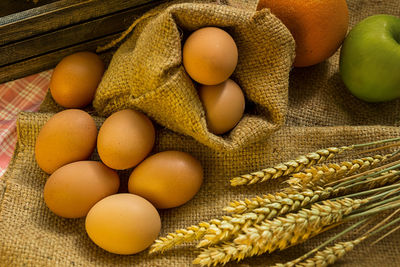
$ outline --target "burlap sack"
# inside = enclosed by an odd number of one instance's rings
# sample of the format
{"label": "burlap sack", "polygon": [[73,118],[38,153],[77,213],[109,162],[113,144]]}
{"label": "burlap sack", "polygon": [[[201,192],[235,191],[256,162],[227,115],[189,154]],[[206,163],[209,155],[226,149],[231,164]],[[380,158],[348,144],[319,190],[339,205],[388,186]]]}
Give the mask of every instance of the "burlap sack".
{"label": "burlap sack", "polygon": [[[84,267],[99,266],[144,266],[148,267],[183,266],[190,266],[197,252],[193,244],[178,247],[161,255],[148,255],[147,251],[131,256],[114,255],[99,248],[91,242],[85,232],[83,219],[62,219],[48,210],[43,201],[43,187],[48,176],[38,168],[34,158],[34,145],[36,137],[41,127],[53,113],[21,113],[18,120],[18,142],[15,155],[7,172],[0,180],[0,266],[80,266]],[[238,175],[290,159],[300,154],[328,146],[364,142],[372,139],[393,137],[400,135],[400,129],[396,127],[348,127],[285,127],[265,140],[233,152],[218,152],[200,144],[191,138],[162,128],[157,126],[157,143],[153,152],[174,149],[189,152],[200,160],[205,170],[205,181],[199,193],[190,201],[182,207],[160,211],[162,222],[162,235],[180,228],[223,215],[222,208],[231,200],[237,200],[274,191],[279,187],[282,180],[255,186],[234,188],[229,185],[229,178]],[[344,266],[398,266],[400,262],[400,235],[397,232],[369,250],[368,243],[362,243],[345,259]],[[268,266],[273,263],[294,259],[317,245],[327,235],[309,240],[303,244],[284,251],[260,256],[245,260],[238,264],[232,263],[227,266]],[[122,183],[126,183],[129,172],[121,172]],[[102,119],[98,118],[96,123],[101,124]]]}
{"label": "burlap sack", "polygon": [[[367,104],[352,97],[340,80],[338,73],[338,53],[326,62],[313,67],[293,70],[290,75],[289,113],[287,117],[286,125],[269,137],[235,151],[217,151],[197,142],[193,138],[175,133],[157,125],[157,142],[153,152],[175,149],[191,153],[201,161],[205,169],[205,181],[200,191],[193,200],[178,208],[160,211],[162,222],[161,236],[176,229],[223,215],[222,209],[229,201],[276,191],[281,184],[282,180],[246,187],[230,187],[229,178],[294,158],[298,155],[325,147],[364,142],[371,140],[400,136],[400,112],[400,100],[382,104]],[[121,256],[108,253],[99,248],[90,241],[84,230],[84,219],[72,220],[58,217],[48,210],[43,201],[43,186],[48,176],[39,169],[34,160],[34,142],[41,127],[54,112],[61,110],[47,97],[41,113],[21,113],[18,120],[18,144],[9,168],[4,176],[0,178],[0,266],[146,266],[150,267],[179,266],[190,266],[197,252],[192,244],[178,247],[161,255],[147,255],[147,251],[133,256]],[[337,266],[382,266],[395,267],[400,266],[400,230],[371,247],[369,239],[354,248]],[[291,260],[307,252],[331,235],[330,231],[303,244],[282,251],[251,258],[238,263],[231,263],[226,266],[267,266],[273,263]],[[400,6],[397,0],[378,1],[350,0],[349,5],[352,25],[369,15],[379,13],[400,15]],[[130,171],[120,173],[124,184]],[[99,126],[104,118],[96,118]],[[351,155],[343,154],[343,158],[350,159]],[[354,233],[343,241],[359,234]],[[371,126],[356,126],[367,124]],[[92,158],[97,159],[96,153]]]}
{"label": "burlap sack", "polygon": [[[157,8],[144,15],[145,19],[138,23],[133,33],[120,47],[115,54],[98,88],[93,105],[100,115],[107,116],[116,111],[126,108],[140,109],[158,123],[174,131],[191,136],[200,142],[218,150],[227,150],[242,147],[268,136],[283,124],[287,108],[289,70],[292,64],[294,53],[294,41],[286,27],[267,10],[257,11],[212,3],[179,3],[162,9]],[[248,101],[244,116],[234,129],[224,136],[217,136],[208,131],[203,107],[194,84],[185,71],[182,62],[181,50],[183,39],[189,33],[204,26],[218,26],[228,31],[236,42],[239,53],[238,65],[232,77],[241,87]]]}

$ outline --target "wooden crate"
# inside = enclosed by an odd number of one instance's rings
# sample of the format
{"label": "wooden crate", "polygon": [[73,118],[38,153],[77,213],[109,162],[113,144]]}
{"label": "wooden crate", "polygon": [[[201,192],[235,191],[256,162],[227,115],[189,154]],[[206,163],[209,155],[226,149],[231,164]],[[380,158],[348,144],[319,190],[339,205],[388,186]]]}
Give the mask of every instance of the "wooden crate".
{"label": "wooden crate", "polygon": [[[41,0],[36,4],[25,0],[0,0],[0,83],[12,80],[52,68],[65,56],[74,52],[86,50],[95,51],[97,46],[103,45],[120,36],[121,32],[127,28],[137,18],[148,10],[162,2],[163,1],[145,0],[47,0]],[[111,58],[111,51],[101,54],[105,62]]]}

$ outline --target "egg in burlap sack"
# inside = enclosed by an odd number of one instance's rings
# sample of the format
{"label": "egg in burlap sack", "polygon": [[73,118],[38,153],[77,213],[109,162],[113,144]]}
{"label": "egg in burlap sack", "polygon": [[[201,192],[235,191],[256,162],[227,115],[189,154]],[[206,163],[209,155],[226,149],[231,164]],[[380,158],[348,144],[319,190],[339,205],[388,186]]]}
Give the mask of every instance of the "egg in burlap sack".
{"label": "egg in burlap sack", "polygon": [[[241,8],[213,3],[188,3],[168,4],[150,11],[136,22],[133,31],[115,53],[95,95],[93,106],[101,116],[107,116],[121,109],[130,108],[136,109],[145,113],[158,123],[173,131],[187,135],[216,150],[231,150],[243,147],[268,136],[282,126],[287,111],[288,97],[288,79],[294,56],[294,41],[290,33],[280,20],[265,9],[257,12],[242,7],[251,5],[251,3],[241,2]],[[205,26],[219,27],[230,33],[237,45],[239,55],[238,64],[231,78],[241,86],[247,100],[247,107],[243,117],[232,131],[222,136],[211,133],[207,127],[205,113],[194,83],[187,74],[182,63],[182,44],[187,34]]]}

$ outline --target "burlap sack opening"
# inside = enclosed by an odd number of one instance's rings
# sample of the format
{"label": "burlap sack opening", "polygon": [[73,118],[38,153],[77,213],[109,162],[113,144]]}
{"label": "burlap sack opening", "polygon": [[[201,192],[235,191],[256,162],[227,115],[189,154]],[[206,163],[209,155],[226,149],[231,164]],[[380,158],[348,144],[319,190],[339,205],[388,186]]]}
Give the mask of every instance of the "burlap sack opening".
{"label": "burlap sack opening", "polygon": [[[116,111],[126,108],[132,108],[140,110],[162,125],[176,132],[191,136],[201,143],[218,150],[230,150],[242,147],[266,137],[279,128],[284,122],[288,101],[288,78],[294,55],[294,40],[285,26],[267,10],[257,11],[212,3],[180,3],[171,5],[164,9],[151,10],[146,16],[150,16],[137,24],[133,33],[120,47],[115,54],[98,88],[93,105],[100,115],[107,116]],[[208,131],[203,107],[199,99],[195,85],[186,73],[182,64],[181,43],[188,33],[205,26],[216,26],[224,29],[232,35],[238,47],[239,59],[237,67],[232,77],[241,87],[248,101],[248,105],[244,116],[234,129],[224,136],[217,136]]]}

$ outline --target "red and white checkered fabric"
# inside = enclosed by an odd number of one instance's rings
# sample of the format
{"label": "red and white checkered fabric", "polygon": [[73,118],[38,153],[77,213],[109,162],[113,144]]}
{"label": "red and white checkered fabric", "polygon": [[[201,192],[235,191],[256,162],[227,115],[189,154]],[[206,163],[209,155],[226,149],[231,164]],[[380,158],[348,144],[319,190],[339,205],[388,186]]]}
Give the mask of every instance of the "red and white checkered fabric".
{"label": "red and white checkered fabric", "polygon": [[16,127],[16,120],[17,116],[20,111],[37,111],[40,105],[43,100],[48,89],[52,70],[48,70],[43,72],[20,79],[6,83],[0,85],[0,176],[3,175],[13,154],[17,138]]}

